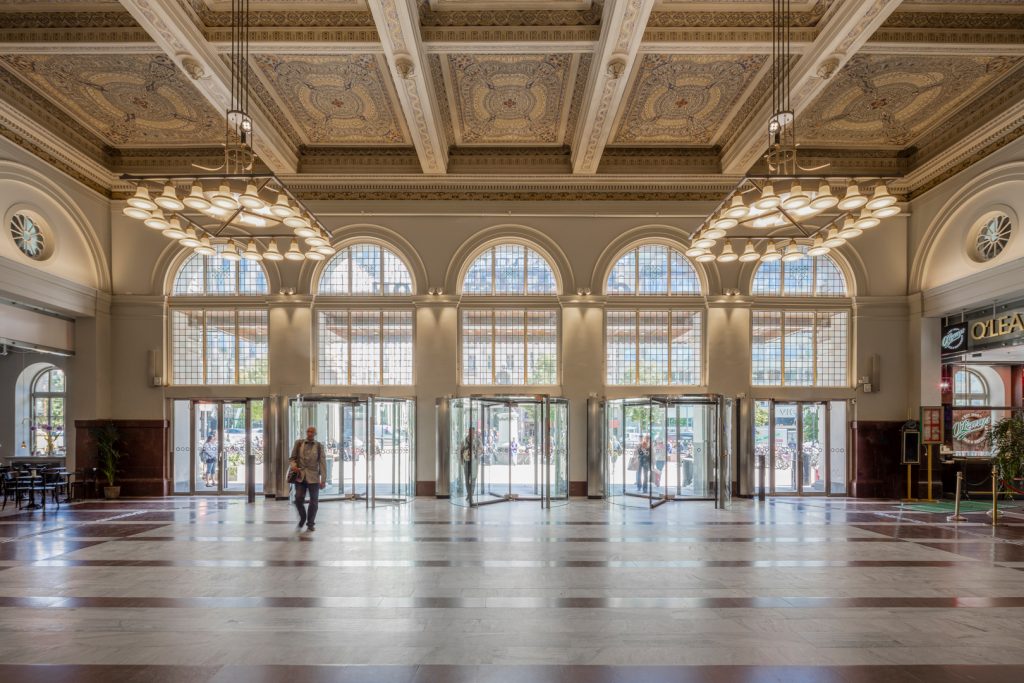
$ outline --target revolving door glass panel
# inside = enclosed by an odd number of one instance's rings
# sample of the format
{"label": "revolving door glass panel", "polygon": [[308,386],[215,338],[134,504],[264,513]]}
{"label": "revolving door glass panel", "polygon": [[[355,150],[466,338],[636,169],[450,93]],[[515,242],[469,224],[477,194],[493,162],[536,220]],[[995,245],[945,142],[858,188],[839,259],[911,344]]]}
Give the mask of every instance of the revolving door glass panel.
{"label": "revolving door glass panel", "polygon": [[291,401],[291,443],[304,438],[307,426],[314,426],[317,431],[317,438],[325,447],[327,488],[321,493],[321,500],[365,500],[369,504],[411,501],[414,489],[414,402],[410,399],[385,399],[364,397],[300,397]]}
{"label": "revolving door glass panel", "polygon": [[511,500],[534,500],[546,505],[568,501],[568,457],[567,440],[568,404],[565,399],[546,397],[472,397],[455,399],[450,402],[450,499],[455,505],[476,506]]}
{"label": "revolving door glass panel", "polygon": [[717,397],[649,397],[609,400],[606,404],[606,464],[606,497],[612,502],[629,506],[654,507],[668,500],[713,499],[715,495],[716,471],[719,447],[718,431],[719,405]]}

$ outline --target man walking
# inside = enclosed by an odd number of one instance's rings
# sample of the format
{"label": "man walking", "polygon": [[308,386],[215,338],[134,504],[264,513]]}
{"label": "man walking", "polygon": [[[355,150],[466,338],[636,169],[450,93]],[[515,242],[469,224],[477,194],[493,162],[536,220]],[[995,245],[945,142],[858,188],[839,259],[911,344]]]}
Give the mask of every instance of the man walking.
{"label": "man walking", "polygon": [[[323,444],[315,440],[316,428],[310,425],[306,431],[306,438],[297,440],[293,447],[289,462],[291,471],[297,474],[295,481],[295,505],[299,513],[298,529],[307,526],[308,531],[314,531],[320,490],[326,486],[326,458]],[[305,507],[305,499],[307,491],[310,499],[308,510],[308,516]]]}
{"label": "man walking", "polygon": [[460,448],[460,455],[464,472],[464,481],[466,492],[466,501],[469,506],[473,506],[473,491],[475,484],[475,479],[474,472],[476,461],[480,459],[481,440],[476,434],[475,428],[470,426],[467,435]]}

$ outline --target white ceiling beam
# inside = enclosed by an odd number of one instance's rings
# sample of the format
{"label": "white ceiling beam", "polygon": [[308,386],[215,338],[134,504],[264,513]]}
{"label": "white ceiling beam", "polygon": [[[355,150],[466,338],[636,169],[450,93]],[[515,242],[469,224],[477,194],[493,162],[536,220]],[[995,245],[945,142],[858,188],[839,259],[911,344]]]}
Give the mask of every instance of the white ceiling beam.
{"label": "white ceiling beam", "polygon": [[[230,103],[230,70],[217,47],[210,44],[185,7],[176,2],[158,2],[154,0],[121,0],[122,5],[190,79],[197,91],[219,112],[226,112]],[[254,147],[257,154],[274,173],[294,173],[298,167],[297,153],[278,129],[273,120],[254,102],[249,111],[255,127]]]}
{"label": "white ceiling beam", "polygon": [[612,131],[612,127],[624,97],[629,75],[634,67],[647,22],[656,0],[606,0],[603,11],[601,36],[595,51],[572,148],[572,166],[574,174],[595,174]]}
{"label": "white ceiling beam", "polygon": [[369,0],[369,5],[414,145],[420,161],[423,173],[433,175],[445,174],[447,170],[448,148],[444,130],[430,77],[430,71],[420,35],[416,0]]}
{"label": "white ceiling beam", "polygon": [[[901,5],[901,0],[845,0],[810,46],[806,50],[792,69],[791,105],[799,123],[800,113],[825,90],[832,75],[838,72],[861,48],[876,30]],[[722,157],[722,171],[728,174],[746,173],[765,152],[767,145],[767,122],[771,114],[771,104],[766,102],[749,121],[734,143],[724,150]]]}

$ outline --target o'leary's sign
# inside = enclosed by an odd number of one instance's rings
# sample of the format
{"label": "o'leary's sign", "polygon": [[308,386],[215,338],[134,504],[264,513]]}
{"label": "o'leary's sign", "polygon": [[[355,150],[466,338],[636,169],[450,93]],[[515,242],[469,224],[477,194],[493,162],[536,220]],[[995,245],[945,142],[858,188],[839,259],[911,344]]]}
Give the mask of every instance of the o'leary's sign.
{"label": "o'leary's sign", "polygon": [[1024,309],[1005,312],[989,317],[954,324],[943,327],[941,341],[941,353],[946,354],[959,354],[973,350],[1010,345],[1024,341]]}

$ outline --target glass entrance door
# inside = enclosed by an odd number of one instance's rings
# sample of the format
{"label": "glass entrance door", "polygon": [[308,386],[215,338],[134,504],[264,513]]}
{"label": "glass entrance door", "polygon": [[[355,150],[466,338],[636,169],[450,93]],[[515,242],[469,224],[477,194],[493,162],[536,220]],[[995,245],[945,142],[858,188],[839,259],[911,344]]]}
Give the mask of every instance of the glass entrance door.
{"label": "glass entrance door", "polygon": [[753,434],[756,483],[755,492],[760,494],[781,495],[845,495],[847,491],[846,422],[846,401],[789,402],[765,400],[755,402]]}
{"label": "glass entrance door", "polygon": [[263,428],[264,400],[173,400],[172,415],[174,419],[172,468],[175,493],[203,494],[207,493],[254,494],[263,491],[263,459],[264,439]]}
{"label": "glass entrance door", "polygon": [[539,396],[535,397],[474,397],[454,399],[450,402],[450,470],[450,499],[454,504],[472,506],[515,500],[539,501],[545,507],[568,501],[568,401],[560,398]]}

